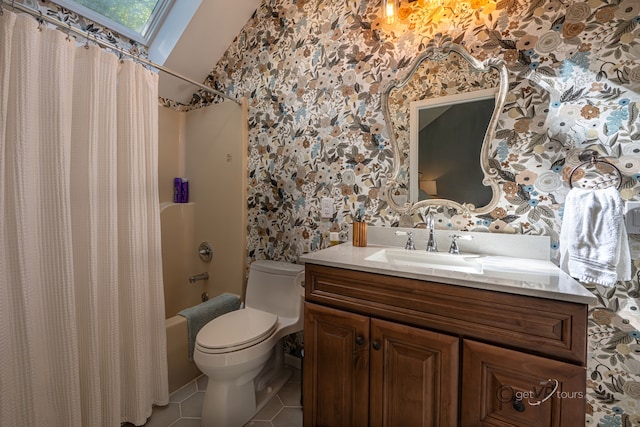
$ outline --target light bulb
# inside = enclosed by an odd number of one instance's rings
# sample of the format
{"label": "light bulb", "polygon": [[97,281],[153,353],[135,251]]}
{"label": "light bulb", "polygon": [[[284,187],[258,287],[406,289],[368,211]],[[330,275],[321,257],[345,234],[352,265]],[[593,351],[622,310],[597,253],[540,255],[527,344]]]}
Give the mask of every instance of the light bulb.
{"label": "light bulb", "polygon": [[383,11],[383,15],[387,24],[394,24],[396,20],[397,15],[399,6],[399,0],[383,0],[382,3]]}

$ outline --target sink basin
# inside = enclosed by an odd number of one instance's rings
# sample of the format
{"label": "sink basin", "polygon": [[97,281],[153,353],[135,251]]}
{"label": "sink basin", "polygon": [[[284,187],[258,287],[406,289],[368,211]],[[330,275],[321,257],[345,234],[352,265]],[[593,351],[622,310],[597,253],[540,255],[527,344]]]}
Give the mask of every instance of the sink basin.
{"label": "sink basin", "polygon": [[458,255],[439,252],[429,252],[418,250],[408,250],[396,248],[384,248],[365,258],[366,261],[380,262],[392,265],[399,266],[428,268],[471,273],[482,273],[483,269],[479,255],[468,255],[462,254]]}

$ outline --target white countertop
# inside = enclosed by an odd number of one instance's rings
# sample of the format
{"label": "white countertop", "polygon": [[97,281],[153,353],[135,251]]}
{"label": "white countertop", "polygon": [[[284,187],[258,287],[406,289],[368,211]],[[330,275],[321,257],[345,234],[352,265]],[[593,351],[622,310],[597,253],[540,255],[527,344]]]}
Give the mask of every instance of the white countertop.
{"label": "white countertop", "polygon": [[349,242],[301,256],[301,262],[368,272],[475,288],[584,304],[596,304],[597,298],[582,285],[567,274],[550,261],[545,260],[489,255],[482,255],[477,259],[482,265],[482,273],[473,272],[451,271],[445,268],[427,267],[416,265],[396,265],[392,263],[375,261],[365,259],[390,246],[370,245],[366,247],[355,247]]}

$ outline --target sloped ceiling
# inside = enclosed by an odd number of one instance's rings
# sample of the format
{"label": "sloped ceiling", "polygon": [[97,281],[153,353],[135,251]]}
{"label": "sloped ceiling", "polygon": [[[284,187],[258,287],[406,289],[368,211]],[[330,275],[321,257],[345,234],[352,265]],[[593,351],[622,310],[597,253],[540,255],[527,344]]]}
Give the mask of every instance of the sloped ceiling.
{"label": "sloped ceiling", "polygon": [[[197,11],[165,62],[164,66],[176,72],[197,82],[202,83],[259,5],[260,0],[203,0]],[[196,91],[197,87],[165,73],[160,73],[159,86],[159,96],[173,100],[187,105]]]}

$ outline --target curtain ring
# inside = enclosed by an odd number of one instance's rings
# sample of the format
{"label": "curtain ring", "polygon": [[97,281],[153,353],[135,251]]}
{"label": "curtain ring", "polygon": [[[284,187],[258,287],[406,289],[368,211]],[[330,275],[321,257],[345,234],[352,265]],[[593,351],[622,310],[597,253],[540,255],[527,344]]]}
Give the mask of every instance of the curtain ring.
{"label": "curtain ring", "polygon": [[38,31],[41,32],[42,32],[44,23],[44,19],[43,16],[42,11],[39,11],[39,17],[36,18],[38,22]]}

